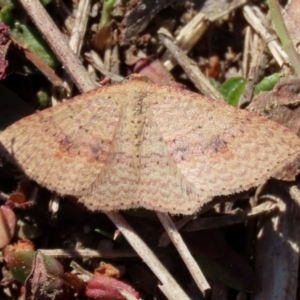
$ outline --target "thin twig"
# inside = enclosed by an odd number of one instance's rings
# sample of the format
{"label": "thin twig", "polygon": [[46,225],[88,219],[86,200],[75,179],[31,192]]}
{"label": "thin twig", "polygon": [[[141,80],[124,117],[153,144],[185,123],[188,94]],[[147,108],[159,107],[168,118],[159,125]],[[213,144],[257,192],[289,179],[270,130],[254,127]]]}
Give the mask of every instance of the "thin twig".
{"label": "thin twig", "polygon": [[208,97],[221,100],[223,98],[219,91],[214,88],[204,74],[200,70],[196,63],[190,59],[170,40],[168,31],[160,28],[159,32],[159,37],[164,46],[169,50],[172,55],[177,61],[179,65],[183,68],[187,75],[190,79],[201,92]]}
{"label": "thin twig", "polygon": [[299,78],[300,78],[300,58],[295,48],[291,39],[290,38],[282,16],[279,4],[277,0],[268,0],[267,2],[269,7],[273,23],[277,34],[281,41],[283,49],[284,49],[288,56],[292,67]]}
{"label": "thin twig", "polygon": [[[202,36],[205,32],[208,26],[209,22],[205,17],[204,13],[199,12],[198,14],[193,17],[191,21],[184,26],[174,41],[174,42],[184,53],[188,53],[194,46]],[[166,51],[161,59],[165,66],[169,71],[173,69],[177,64],[176,60],[170,58],[170,51]]]}
{"label": "thin twig", "polygon": [[129,257],[137,257],[137,255],[134,251],[120,250],[121,251],[113,250],[105,251],[89,249],[39,249],[42,253],[48,256],[52,256],[58,258],[74,258],[78,257],[85,258],[100,258],[111,259]]}
{"label": "thin twig", "polygon": [[[121,65],[120,56],[120,52],[118,43],[114,43],[116,44],[112,46],[112,53],[110,65],[110,70],[113,74],[117,74],[120,75],[120,69]],[[115,41],[116,39],[117,41],[118,34],[116,30],[113,33]]]}
{"label": "thin twig", "polygon": [[156,212],[157,215],[164,227],[173,243],[174,244],[185,263],[195,281],[197,285],[204,295],[210,287],[198,265],[195,261],[191,254],[174,224],[171,219],[167,213]]}
{"label": "thin twig", "polygon": [[93,275],[94,274],[90,272],[83,268],[81,265],[74,261],[73,260],[70,264],[70,267],[79,274],[83,274],[87,279],[87,281],[91,279]]}
{"label": "thin twig", "polygon": [[242,67],[242,76],[245,78],[247,78],[249,71],[250,62],[251,54],[251,44],[253,33],[253,32],[250,26],[247,26],[245,30],[244,31],[244,37],[245,35],[244,42],[243,52]]}
{"label": "thin twig", "polygon": [[74,53],[79,54],[81,50],[82,45],[89,17],[89,14],[91,6],[91,0],[80,0],[77,9],[74,24],[69,42],[69,44]]}
{"label": "thin twig", "polygon": [[253,96],[256,84],[261,80],[264,75],[265,65],[267,58],[265,51],[265,44],[257,33],[253,31],[249,25],[248,27],[245,36],[243,65],[242,69],[244,78],[248,78],[242,95],[239,100],[238,107],[242,109],[245,105],[250,103]]}
{"label": "thin twig", "polygon": [[38,28],[42,33],[52,49],[55,53],[66,69],[80,91],[86,92],[95,88],[95,84],[89,77],[88,73],[69,46],[65,38],[59,30],[44,8],[38,0],[20,0],[20,2],[23,6]]}
{"label": "thin twig", "polygon": [[107,215],[110,219],[118,228],[126,238],[131,245],[143,259],[152,271],[154,272],[161,282],[164,288],[162,289],[166,296],[170,299],[178,300],[189,299],[188,297],[165,268],[156,257],[153,253],[143,241],[138,236],[133,229],[119,213],[113,212],[108,212]]}
{"label": "thin twig", "polygon": [[[219,3],[212,1],[206,1],[201,10],[182,28],[174,40],[174,44],[175,44],[186,54],[193,48],[203,35],[206,31],[210,23],[214,22],[235,10],[242,5],[246,3],[246,0],[239,0],[229,1],[223,0],[224,3]],[[177,63],[174,59],[169,58],[170,54],[168,50],[161,58],[166,68],[170,71],[175,67]],[[219,0],[218,2],[223,2]]]}
{"label": "thin twig", "polygon": [[25,57],[39,69],[41,73],[43,73],[46,78],[51,82],[53,86],[58,87],[62,87],[63,85],[63,81],[46,62],[39,57],[32,49],[26,47],[26,45],[22,43],[22,42],[12,35],[11,34],[11,39],[16,46],[22,51]]}
{"label": "thin twig", "polygon": [[214,22],[215,22],[227,16],[234,11],[236,11],[240,6],[244,5],[247,1],[248,0],[229,0],[231,1],[225,0],[220,0],[216,1],[204,1],[202,8],[201,6],[201,11],[209,21]]}
{"label": "thin twig", "polygon": [[271,200],[263,203],[255,207],[248,213],[238,211],[226,214],[225,216],[221,216],[208,218],[200,218],[187,226],[186,231],[195,231],[204,230],[223,227],[245,222],[249,220],[264,214],[272,212],[278,208],[278,203]]}
{"label": "thin twig", "polygon": [[91,52],[85,53],[85,56],[87,60],[94,68],[100,72],[105,76],[109,78],[113,81],[118,82],[122,82],[125,78],[119,75],[111,73],[104,68],[104,66],[103,62],[98,54],[93,50],[89,51]]}
{"label": "thin twig", "polygon": [[272,35],[265,27],[261,21],[257,16],[254,10],[251,6],[247,5],[246,4],[243,8],[244,17],[253,28],[262,38],[267,44],[270,51],[279,66],[281,66],[285,63],[288,63],[288,59],[286,54],[283,50],[281,46],[276,38],[276,36]]}
{"label": "thin twig", "polygon": [[138,299],[130,293],[127,291],[123,289],[118,288],[119,293],[127,300],[140,300]]}
{"label": "thin twig", "polygon": [[289,192],[292,198],[296,203],[299,207],[300,205],[300,191],[298,186],[296,185],[292,185],[289,190]]}
{"label": "thin twig", "polygon": [[[69,40],[69,45],[70,47],[77,56],[79,56],[81,50],[86,29],[89,17],[89,13],[91,8],[91,0],[80,0],[77,7],[74,23],[74,28],[73,26],[72,31]],[[74,85],[67,73],[64,74],[65,81],[64,79],[64,85],[65,89],[63,97],[67,96],[69,98],[72,93],[72,92]]]}
{"label": "thin twig", "polygon": [[[175,227],[176,225],[177,230],[179,230],[183,227],[195,217],[196,216],[193,215],[189,216],[185,216],[180,220],[178,222],[174,222]],[[161,247],[167,247],[171,241],[169,236],[167,232],[165,232],[160,236],[158,246]]]}

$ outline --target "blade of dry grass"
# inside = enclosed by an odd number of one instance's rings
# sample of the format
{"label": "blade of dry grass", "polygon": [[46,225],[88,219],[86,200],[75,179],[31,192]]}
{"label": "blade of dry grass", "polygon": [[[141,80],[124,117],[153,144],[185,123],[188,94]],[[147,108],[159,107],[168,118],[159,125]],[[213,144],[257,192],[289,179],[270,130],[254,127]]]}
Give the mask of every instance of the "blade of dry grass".
{"label": "blade of dry grass", "polygon": [[210,287],[203,274],[201,270],[188,249],[176,227],[171,219],[167,213],[156,212],[157,215],[164,227],[173,243],[184,261],[191,274],[200,290],[201,290],[204,296]]}
{"label": "blade of dry grass", "polygon": [[300,77],[300,58],[295,48],[291,39],[290,38],[282,16],[279,4],[277,0],[268,0],[267,2],[269,7],[273,23],[278,36],[280,38],[282,45],[283,48],[287,54],[289,58],[291,65],[298,77],[299,79]]}
{"label": "blade of dry grass", "polygon": [[186,229],[188,231],[193,231],[204,230],[208,229],[219,228],[245,222],[249,220],[257,217],[263,214],[272,212],[278,208],[278,203],[271,201],[267,201],[253,208],[250,212],[234,211],[223,216],[207,218],[200,218],[189,224]]}
{"label": "blade of dry grass", "polygon": [[[72,29],[69,41],[69,46],[78,57],[82,47],[83,42],[89,17],[89,13],[91,8],[91,0],[80,0],[78,4],[74,21],[74,26]],[[65,80],[64,81],[65,92],[62,96],[63,98],[68,97],[72,94],[74,84],[66,72],[64,75]],[[52,104],[58,104],[53,102],[52,102]],[[54,97],[51,98],[54,99]]]}
{"label": "blade of dry grass", "polygon": [[83,39],[85,34],[88,21],[89,17],[89,13],[91,8],[91,0],[80,0],[78,4],[78,5],[74,22],[74,26],[72,30],[71,36],[69,42],[69,44],[74,53],[79,54],[83,43]]}
{"label": "blade of dry grass", "polygon": [[[208,26],[209,21],[205,17],[204,13],[199,12],[198,14],[194,16],[190,22],[183,27],[178,35],[174,41],[179,48],[185,53],[188,53],[194,46],[202,36],[205,32]],[[173,69],[176,65],[177,61],[169,58],[171,53],[168,50],[162,57],[161,59],[165,66],[169,71]]]}
{"label": "blade of dry grass", "polygon": [[106,251],[99,250],[95,250],[86,248],[84,249],[39,249],[44,255],[51,256],[58,258],[64,258],[62,259],[79,257],[82,258],[100,258],[111,259],[129,257],[137,257],[137,254],[131,250],[132,251],[126,250],[119,250],[121,251],[113,250]]}
{"label": "blade of dry grass", "polygon": [[267,44],[268,47],[271,53],[278,64],[279,66],[283,66],[283,64],[288,63],[288,59],[286,54],[283,50],[281,46],[275,36],[271,34],[260,19],[255,13],[255,10],[249,5],[245,5],[243,8],[244,17],[253,28],[262,38]]}
{"label": "blade of dry grass", "polygon": [[149,267],[156,275],[162,283],[162,286],[159,286],[166,295],[170,299],[178,300],[179,299],[190,299],[185,293],[179,286],[173,278],[159,261],[153,253],[143,241],[138,236],[133,229],[119,213],[114,212],[110,212],[106,214],[110,219],[118,228],[126,238],[131,245],[143,259]]}
{"label": "blade of dry grass", "polygon": [[201,92],[205,95],[211,98],[222,100],[223,99],[222,95],[214,88],[204,74],[200,70],[195,62],[190,59],[173,43],[169,37],[169,32],[163,29],[159,29],[159,36],[161,41],[164,45],[170,52],[177,61],[179,65],[183,68],[185,72],[190,79]]}

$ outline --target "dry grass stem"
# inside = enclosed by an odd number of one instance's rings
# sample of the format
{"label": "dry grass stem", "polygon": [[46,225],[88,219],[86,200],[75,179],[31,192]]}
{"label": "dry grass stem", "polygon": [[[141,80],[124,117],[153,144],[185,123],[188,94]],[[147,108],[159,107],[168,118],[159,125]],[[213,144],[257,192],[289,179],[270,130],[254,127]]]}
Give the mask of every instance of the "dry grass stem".
{"label": "dry grass stem", "polygon": [[290,187],[289,192],[292,198],[299,206],[300,208],[300,191],[297,185],[294,185]]}
{"label": "dry grass stem", "polygon": [[170,52],[184,70],[189,78],[202,93],[208,97],[221,100],[223,98],[219,91],[216,90],[211,84],[207,78],[200,70],[196,63],[190,59],[169,39],[169,35],[167,31],[163,29],[159,29],[159,36],[161,41],[164,45]]}
{"label": "dry grass stem", "polygon": [[253,33],[250,27],[249,30],[251,33],[251,38],[246,42],[245,40],[245,47],[244,56],[248,56],[247,64],[246,66],[246,61],[243,65],[242,71],[244,76],[247,80],[245,88],[243,93],[239,100],[238,107],[243,107],[252,100],[256,84],[263,76],[264,69],[265,65],[266,55],[264,52],[264,45],[262,39],[254,31]]}
{"label": "dry grass stem", "polygon": [[[117,44],[113,46],[112,47],[111,56],[110,69],[111,73],[116,74],[120,74],[121,61],[120,56],[120,52],[119,45]],[[115,40],[117,40],[117,33],[116,31],[113,33],[115,37]]]}
{"label": "dry grass stem", "polygon": [[[25,57],[37,67],[52,84],[53,86],[58,87],[62,87],[63,85],[63,81],[54,71],[51,67],[37,56],[31,49],[27,49],[25,45],[21,45],[22,50]],[[12,36],[11,38],[15,44],[18,44],[18,40],[17,42]]]}
{"label": "dry grass stem", "polygon": [[125,78],[119,75],[115,74],[114,74],[110,72],[105,69],[104,64],[102,60],[98,54],[93,50],[89,51],[91,52],[85,53],[85,56],[88,62],[97,70],[102,74],[110,79],[115,82],[122,82],[124,79]]}
{"label": "dry grass stem", "polygon": [[[235,10],[240,6],[247,2],[245,0],[234,0],[229,3],[226,0],[226,4],[219,5],[220,9],[216,9],[215,1],[211,10],[210,7],[202,8],[200,12],[195,15],[180,31],[176,38],[175,38],[174,42],[185,54],[189,52],[195,45],[200,39],[206,31],[210,22],[213,22],[223,17],[231,12]],[[169,50],[162,56],[161,60],[169,71],[173,69],[176,65],[178,63],[168,56],[170,56]]]}
{"label": "dry grass stem", "polygon": [[80,265],[76,262],[75,261],[71,261],[70,266],[76,273],[82,274],[87,278],[87,282],[93,275],[94,274],[90,272],[85,269]]}
{"label": "dry grass stem", "polygon": [[253,34],[252,30],[250,26],[247,26],[245,31],[244,46],[243,52],[242,67],[242,77],[247,78],[247,76],[249,72],[249,68],[251,60],[251,43],[253,35]]}
{"label": "dry grass stem", "polygon": [[281,42],[282,47],[286,53],[288,57],[290,64],[298,78],[299,80],[300,78],[300,58],[289,35],[289,33],[285,25],[280,6],[277,0],[269,0],[267,1],[269,8],[269,10],[271,15],[273,27],[274,27],[277,34]]}
{"label": "dry grass stem", "polygon": [[[192,20],[183,27],[178,35],[174,41],[174,42],[184,53],[188,53],[194,46],[206,31],[209,22],[206,19],[203,13],[199,12]],[[177,63],[174,59],[170,58],[170,51],[168,51],[162,56],[161,60],[169,71],[175,67]]]}
{"label": "dry grass stem", "polygon": [[[185,216],[180,220],[179,221],[174,223],[178,231],[180,229],[193,219],[196,216],[192,215],[190,216]],[[167,247],[171,241],[169,236],[167,232],[164,232],[161,236],[159,240],[159,247]]]}
{"label": "dry grass stem", "polygon": [[210,229],[223,227],[232,225],[245,222],[260,215],[264,214],[269,213],[277,209],[278,209],[278,204],[271,201],[267,201],[255,207],[248,213],[237,211],[239,212],[235,212],[229,213],[225,216],[206,218],[200,218],[196,220],[187,226],[187,231],[194,231]]}
{"label": "dry grass stem", "polygon": [[163,225],[174,245],[175,246],[190,272],[200,290],[202,291],[203,295],[210,289],[210,287],[198,265],[192,256],[190,252],[182,239],[182,238],[174,224],[171,219],[167,213],[155,212]]}
{"label": "dry grass stem", "polygon": [[110,72],[111,62],[112,51],[111,47],[106,47],[104,52],[104,56],[103,60],[104,64],[104,68],[105,70],[109,70]]}
{"label": "dry grass stem", "polygon": [[50,256],[58,258],[73,258],[77,257],[84,258],[99,258],[112,259],[124,257],[137,257],[137,254],[135,252],[131,251],[119,250],[121,251],[113,250],[105,251],[89,249],[85,248],[86,249],[49,249],[51,250],[45,249],[39,249],[42,253],[48,256]]}
{"label": "dry grass stem", "polygon": [[228,15],[247,2],[247,0],[230,0],[232,1],[224,0],[219,0],[217,1],[205,1],[202,8],[201,7],[201,11],[209,21],[214,22]]}
{"label": "dry grass stem", "polygon": [[95,88],[94,82],[90,79],[86,70],[81,63],[74,53],[70,48],[65,38],[59,30],[44,8],[38,0],[20,0],[20,2],[38,28],[42,33],[45,38],[48,42],[50,46],[64,66],[80,91],[85,92],[91,90]]}
{"label": "dry grass stem", "polygon": [[82,45],[89,17],[89,13],[91,8],[91,0],[80,0],[78,4],[78,5],[74,22],[74,26],[72,30],[71,36],[69,42],[69,44],[74,53],[79,54],[81,50]]}
{"label": "dry grass stem", "polygon": [[[72,29],[69,41],[69,45],[70,47],[77,56],[79,56],[83,42],[84,36],[86,31],[87,23],[89,18],[89,14],[91,6],[91,1],[89,0],[81,0],[78,4],[78,5],[74,21],[74,26]],[[68,97],[71,95],[74,83],[71,81],[69,76],[65,72],[64,88],[65,86],[66,95],[62,95]]]}
{"label": "dry grass stem", "polygon": [[127,300],[140,300],[138,299],[130,293],[123,289],[118,289],[119,293]]}
{"label": "dry grass stem", "polygon": [[148,247],[139,237],[134,231],[132,227],[126,222],[120,214],[113,212],[108,212],[107,215],[110,219],[118,228],[122,233],[131,245],[143,259],[149,267],[154,273],[158,278],[162,284],[164,288],[162,289],[166,296],[171,300],[177,300],[179,299],[184,300],[189,298],[173,278]]}
{"label": "dry grass stem", "polygon": [[271,53],[278,64],[280,66],[284,66],[282,65],[288,63],[288,58],[286,54],[280,45],[278,41],[276,36],[272,35],[265,27],[261,21],[257,16],[254,10],[251,6],[247,5],[246,4],[243,8],[244,16],[245,18],[248,22],[253,28],[262,38],[267,45]]}

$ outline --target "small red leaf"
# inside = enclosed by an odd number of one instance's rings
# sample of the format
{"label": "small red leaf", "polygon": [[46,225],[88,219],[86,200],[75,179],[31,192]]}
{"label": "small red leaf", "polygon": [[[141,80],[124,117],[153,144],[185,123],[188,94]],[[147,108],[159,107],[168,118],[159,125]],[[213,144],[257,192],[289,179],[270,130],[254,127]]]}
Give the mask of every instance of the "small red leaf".
{"label": "small red leaf", "polygon": [[10,242],[14,234],[16,223],[16,218],[15,214],[10,208],[5,206],[1,206],[0,209],[0,249],[1,249],[8,245]]}
{"label": "small red leaf", "polygon": [[87,285],[86,296],[87,296],[93,299],[110,300],[125,300],[125,298],[120,294],[119,289],[125,290],[134,296],[139,299],[140,297],[139,293],[132,288],[132,287],[125,283],[115,279],[102,275],[98,274],[98,275],[93,276]]}

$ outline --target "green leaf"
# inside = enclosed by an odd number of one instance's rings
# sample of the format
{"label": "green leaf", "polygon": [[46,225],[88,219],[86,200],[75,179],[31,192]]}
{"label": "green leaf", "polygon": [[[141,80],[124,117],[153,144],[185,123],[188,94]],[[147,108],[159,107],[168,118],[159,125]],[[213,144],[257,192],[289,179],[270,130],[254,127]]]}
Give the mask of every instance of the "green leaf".
{"label": "green leaf", "polygon": [[280,75],[279,73],[275,73],[271,75],[266,77],[260,82],[259,82],[255,88],[254,94],[257,95],[261,92],[265,91],[269,91],[272,90],[279,80],[280,79]]}
{"label": "green leaf", "polygon": [[[10,35],[22,46],[26,49],[29,49],[37,55],[42,60],[52,68],[56,68],[59,64],[58,60],[48,45],[43,38],[41,34],[35,27],[30,24],[27,24],[26,20],[20,10],[18,4],[14,4],[14,2],[3,3],[3,6],[0,12],[0,21],[10,27]],[[48,4],[50,0],[45,0],[41,2],[44,4]]]}
{"label": "green leaf", "polygon": [[[0,19],[3,23],[7,25],[12,24],[13,24],[14,19],[13,12],[14,5],[12,4],[7,4],[1,9],[0,14]],[[1,4],[0,2],[0,6],[1,8]]]}
{"label": "green leaf", "polygon": [[54,0],[40,0],[41,4],[44,6],[45,6],[52,2]]}
{"label": "green leaf", "polygon": [[100,27],[107,26],[110,21],[111,17],[111,12],[116,1],[117,0],[105,0],[103,4],[102,12],[101,16],[100,25],[99,23]]}
{"label": "green leaf", "polygon": [[232,77],[224,82],[221,87],[220,91],[223,96],[227,102],[228,103],[233,106],[237,106],[240,98],[244,90],[246,84],[246,80],[244,78],[240,77]]}
{"label": "green leaf", "polygon": [[15,252],[7,255],[5,258],[7,264],[14,278],[19,282],[23,284],[30,273],[31,272],[33,260],[35,255],[35,251],[18,251],[20,252]]}
{"label": "green leaf", "polygon": [[48,274],[52,275],[52,278],[56,277],[59,278],[64,278],[64,271],[62,265],[55,259],[53,257],[47,256],[35,251],[19,251],[8,254],[5,259],[10,271],[15,279],[16,280],[21,283],[24,284],[26,280],[32,271],[33,267],[38,267],[33,263],[37,264],[35,259],[38,255],[41,258],[44,265],[42,269]]}
{"label": "green leaf", "polygon": [[17,236],[22,239],[32,239],[36,238],[40,236],[42,232],[40,229],[35,226],[29,224],[22,220],[18,220],[17,225]]}
{"label": "green leaf", "polygon": [[40,108],[44,108],[50,106],[51,102],[51,98],[50,93],[45,90],[41,89],[38,93],[37,91],[37,98],[40,105]]}
{"label": "green leaf", "polygon": [[59,63],[54,54],[42,37],[38,30],[34,27],[27,24],[23,24],[17,21],[14,26],[10,28],[11,30],[11,35],[17,40],[26,48],[30,49],[52,68],[56,68],[59,64]]}
{"label": "green leaf", "polygon": [[105,237],[106,237],[113,240],[114,238],[113,234],[110,233],[104,230],[97,228],[96,227],[95,232],[96,232],[104,236]]}

